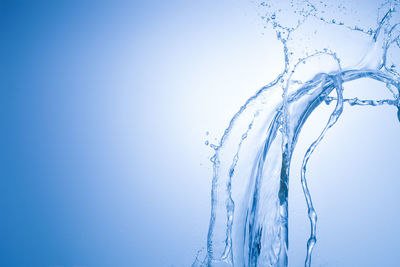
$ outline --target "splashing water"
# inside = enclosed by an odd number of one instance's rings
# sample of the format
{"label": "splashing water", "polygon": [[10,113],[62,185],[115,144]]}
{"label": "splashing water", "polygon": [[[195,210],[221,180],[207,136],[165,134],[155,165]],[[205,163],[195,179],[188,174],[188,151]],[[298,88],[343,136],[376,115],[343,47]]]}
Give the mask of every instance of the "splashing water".
{"label": "splashing water", "polygon": [[[397,107],[397,118],[400,122],[400,72],[397,66],[396,56],[400,55],[400,5],[399,1],[385,1],[373,7],[374,21],[356,19],[355,8],[351,8],[351,2],[341,1],[329,1],[329,4],[322,1],[267,1],[259,3],[260,13],[267,26],[271,25],[283,47],[285,63],[284,71],[272,82],[262,88],[243,105],[233,117],[220,140],[218,145],[213,145],[215,153],[211,159],[213,166],[213,174],[211,198],[211,215],[207,240],[207,254],[204,260],[196,259],[192,266],[288,266],[288,193],[289,173],[293,152],[301,130],[308,117],[322,103],[328,104],[335,103],[335,107],[319,137],[309,147],[304,157],[301,169],[301,183],[308,209],[311,231],[307,246],[305,266],[311,266],[312,251],[316,243],[317,216],[307,183],[307,166],[312,154],[327,132],[339,119],[343,111],[343,104],[373,106],[388,105]],[[384,84],[394,98],[377,100],[353,98],[343,98],[344,84],[351,81],[368,77]],[[354,35],[363,42],[354,44],[351,39]],[[355,44],[357,53],[347,47]],[[336,38],[343,33],[347,38]],[[354,2],[356,8],[360,3]]]}

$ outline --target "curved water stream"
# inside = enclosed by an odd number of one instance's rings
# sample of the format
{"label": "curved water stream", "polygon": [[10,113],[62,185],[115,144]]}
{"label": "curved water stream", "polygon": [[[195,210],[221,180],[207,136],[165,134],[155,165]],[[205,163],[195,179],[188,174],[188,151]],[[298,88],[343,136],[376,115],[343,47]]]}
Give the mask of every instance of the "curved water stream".
{"label": "curved water stream", "polygon": [[[293,152],[302,128],[310,115],[321,103],[336,105],[319,137],[310,145],[304,157],[301,172],[301,183],[307,204],[311,230],[308,242],[305,266],[311,266],[312,252],[316,242],[317,216],[307,184],[307,166],[313,152],[324,137],[325,133],[340,119],[344,104],[377,106],[386,105],[397,107],[397,114],[393,114],[393,119],[400,119],[400,76],[392,55],[394,49],[400,49],[399,5],[398,1],[386,1],[381,3],[377,11],[378,23],[367,30],[357,26],[350,26],[339,21],[327,19],[321,15],[321,9],[309,1],[302,1],[303,6],[297,7],[295,1],[286,1],[300,18],[290,27],[280,22],[277,13],[281,10],[266,1],[259,4],[268,10],[263,19],[272,26],[283,46],[285,62],[285,70],[271,83],[262,88],[243,105],[233,117],[217,145],[212,145],[215,151],[212,158],[213,172],[211,199],[211,214],[207,242],[207,254],[204,260],[197,259],[192,266],[288,266],[288,193],[289,173]],[[353,33],[361,33],[369,38],[368,51],[352,66],[342,66],[342,60],[335,51],[329,48],[323,48],[303,57],[296,53],[296,34],[310,17],[318,20],[325,24],[334,25]],[[363,78],[373,79],[386,85],[393,98],[377,100],[352,98],[348,99],[343,97],[344,83]],[[303,75],[306,68],[308,75]]]}

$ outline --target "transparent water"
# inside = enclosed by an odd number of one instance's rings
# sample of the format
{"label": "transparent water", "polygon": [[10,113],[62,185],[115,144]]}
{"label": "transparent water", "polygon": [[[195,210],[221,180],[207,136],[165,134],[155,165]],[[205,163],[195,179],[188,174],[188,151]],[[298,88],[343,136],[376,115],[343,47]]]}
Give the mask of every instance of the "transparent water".
{"label": "transparent water", "polygon": [[[352,107],[364,106],[371,107],[390,106],[394,113],[387,119],[400,121],[400,72],[398,67],[400,42],[400,4],[397,0],[369,3],[368,8],[360,1],[278,1],[259,2],[257,7],[266,27],[273,28],[284,52],[285,68],[279,76],[248,99],[231,120],[218,144],[210,144],[216,152],[212,158],[213,172],[211,199],[211,214],[205,256],[198,256],[192,266],[288,266],[289,261],[288,254],[288,200],[290,172],[294,151],[304,125],[310,116],[323,104],[333,107],[323,129],[307,150],[302,161],[300,179],[305,198],[310,226],[304,262],[305,267],[311,266],[313,252],[317,239],[317,214],[307,182],[308,166],[313,154],[329,129],[341,118],[345,105]],[[382,99],[366,99],[356,96],[350,98],[344,97],[348,84],[364,80],[378,83],[385,87],[390,97]]]}

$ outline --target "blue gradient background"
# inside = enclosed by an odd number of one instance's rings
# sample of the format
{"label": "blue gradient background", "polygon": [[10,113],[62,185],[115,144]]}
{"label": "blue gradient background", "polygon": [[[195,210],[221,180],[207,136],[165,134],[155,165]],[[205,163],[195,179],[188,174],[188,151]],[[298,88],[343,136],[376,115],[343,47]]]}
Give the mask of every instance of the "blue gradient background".
{"label": "blue gradient background", "polygon": [[0,115],[1,119],[0,204],[0,266],[189,266],[199,249],[204,246],[209,217],[210,165],[208,159],[212,150],[204,145],[207,130],[211,132],[209,139],[219,136],[231,115],[245,99],[277,73],[265,69],[266,43],[257,27],[258,17],[247,15],[239,2],[222,1],[106,1],[0,1],[1,45],[1,76]]}
{"label": "blue gradient background", "polygon": [[[0,266],[190,266],[198,249],[204,246],[209,220],[211,165],[208,160],[212,151],[203,144],[206,139],[215,142],[238,107],[260,87],[273,79],[282,69],[282,51],[272,32],[262,36],[262,26],[256,11],[248,1],[208,1],[191,1],[0,1],[1,48],[0,79],[1,84],[0,99]],[[399,177],[395,159],[400,147],[397,141],[400,131],[393,112],[387,110],[382,141],[385,145],[380,156],[352,162],[364,162],[363,168],[378,160],[384,169],[386,177]],[[302,263],[308,231],[304,200],[298,183],[291,187],[294,230],[294,259]],[[337,125],[338,139],[319,156],[312,156],[321,160],[311,164],[316,176],[323,175],[333,155],[338,155],[337,142],[347,136],[347,127],[355,120],[367,127],[369,118],[360,119],[349,117],[350,122]],[[366,170],[362,176],[369,181],[361,195],[356,179],[349,185],[348,198],[368,199],[376,184],[371,182],[377,174]],[[332,234],[329,250],[315,253],[329,263],[343,247],[339,237]],[[331,211],[338,199],[333,196],[315,206],[318,212]],[[385,188],[381,188],[382,206],[376,207],[376,214],[392,211],[393,206],[386,207]],[[361,248],[358,254],[345,254],[339,266],[357,266],[349,260],[366,252]],[[312,192],[326,190],[335,185],[314,184],[311,172],[310,185]],[[334,170],[351,176],[355,165],[348,165],[346,170],[330,169],[331,181],[335,179]],[[368,216],[362,218],[366,233],[375,227]],[[364,142],[376,140],[378,132],[368,131],[369,137],[363,132]],[[304,148],[317,132],[305,134]],[[334,221],[324,223],[327,230],[338,224]],[[392,191],[389,203],[399,203]],[[376,122],[384,122],[378,113],[374,113]],[[341,148],[355,145],[350,139]],[[395,239],[387,246],[396,248]],[[320,191],[316,198],[323,196],[325,191]],[[364,237],[354,236],[359,243]],[[370,149],[379,151],[377,144]],[[355,226],[360,219],[353,219]],[[350,158],[356,155],[347,153]]]}

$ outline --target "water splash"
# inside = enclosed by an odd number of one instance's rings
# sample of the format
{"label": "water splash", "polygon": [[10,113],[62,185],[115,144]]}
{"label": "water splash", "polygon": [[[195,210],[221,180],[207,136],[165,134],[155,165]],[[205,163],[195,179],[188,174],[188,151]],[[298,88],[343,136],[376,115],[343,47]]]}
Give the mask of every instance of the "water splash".
{"label": "water splash", "polygon": [[[343,111],[343,104],[367,106],[391,105],[397,108],[397,116],[400,122],[400,77],[397,58],[399,54],[400,42],[400,26],[399,1],[385,1],[372,8],[375,20],[368,21],[372,16],[365,16],[364,20],[356,19],[355,13],[360,10],[349,1],[295,1],[266,1],[259,3],[260,13],[267,26],[271,26],[283,48],[285,62],[283,71],[274,81],[257,91],[239,110],[233,117],[217,145],[213,145],[215,153],[211,159],[213,166],[213,174],[211,198],[211,214],[207,242],[207,254],[203,260],[196,259],[192,266],[288,266],[288,193],[289,173],[293,152],[301,130],[308,117],[322,103],[329,104],[336,102],[335,107],[319,137],[309,147],[304,157],[301,169],[301,182],[307,205],[311,229],[307,247],[305,266],[311,266],[312,252],[317,240],[317,215],[313,205],[307,182],[307,166],[312,154],[327,132],[339,119]],[[394,98],[390,99],[373,100],[354,98],[343,98],[344,84],[351,81],[368,77],[384,84]],[[363,54],[351,53],[343,42],[350,41],[354,34],[362,42],[356,44],[357,52],[365,50]],[[338,38],[334,35],[346,34],[349,39]]]}

